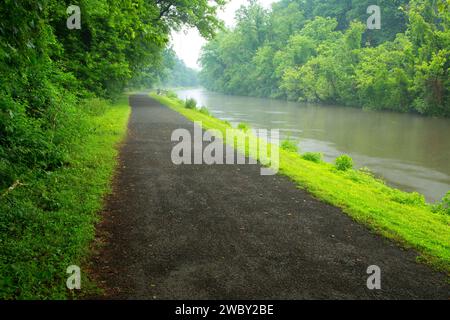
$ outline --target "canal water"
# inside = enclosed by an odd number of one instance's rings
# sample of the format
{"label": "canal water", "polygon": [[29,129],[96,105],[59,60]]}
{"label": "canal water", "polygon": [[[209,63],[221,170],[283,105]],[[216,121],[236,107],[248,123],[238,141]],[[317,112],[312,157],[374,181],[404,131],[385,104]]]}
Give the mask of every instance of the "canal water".
{"label": "canal water", "polygon": [[301,152],[323,152],[325,161],[332,162],[338,156],[344,153],[349,154],[354,160],[356,167],[367,167],[383,179],[390,185],[406,191],[417,191],[425,195],[428,201],[433,202],[441,199],[450,188],[450,119],[431,118],[410,114],[403,114],[380,111],[366,111],[354,108],[291,102],[279,100],[224,95],[200,89],[178,90],[177,94],[181,99],[192,98],[196,99],[199,106],[206,106],[215,117],[228,121],[234,126],[241,122],[247,122],[252,128],[279,129],[282,137],[298,141]]}

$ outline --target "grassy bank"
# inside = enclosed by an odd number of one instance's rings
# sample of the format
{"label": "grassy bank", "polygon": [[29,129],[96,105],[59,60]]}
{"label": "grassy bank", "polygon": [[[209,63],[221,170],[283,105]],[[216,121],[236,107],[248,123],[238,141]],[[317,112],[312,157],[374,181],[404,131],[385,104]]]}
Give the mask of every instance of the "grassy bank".
{"label": "grassy bank", "polygon": [[[419,260],[430,264],[437,269],[450,272],[450,217],[444,209],[440,210],[426,203],[424,197],[417,193],[407,193],[387,186],[384,182],[377,179],[369,172],[365,170],[338,170],[334,165],[320,161],[318,163],[306,160],[294,150],[287,148],[279,148],[280,155],[279,172],[291,178],[301,188],[306,190],[321,200],[341,208],[347,214],[357,221],[364,224],[377,233],[394,240],[406,247],[414,248],[421,254]],[[218,130],[225,136],[230,125],[224,122],[196,109],[189,109],[184,107],[184,103],[173,96],[169,97],[152,94],[154,98],[193,121],[201,121],[204,128]],[[251,150],[245,149],[245,145],[236,147],[248,155],[255,156]]]}
{"label": "grassy bank", "polygon": [[66,162],[63,166],[55,170],[43,171],[32,170],[23,173],[18,181],[8,189],[0,191],[0,299],[65,299],[69,294],[66,285],[66,268],[71,265],[81,266],[88,251],[89,244],[93,240],[95,230],[94,225],[98,218],[96,213],[102,208],[102,199],[110,190],[110,183],[117,160],[117,145],[124,137],[130,110],[127,97],[122,97],[117,103],[111,104],[95,99],[87,103],[77,115],[76,131],[80,134],[70,145]]}

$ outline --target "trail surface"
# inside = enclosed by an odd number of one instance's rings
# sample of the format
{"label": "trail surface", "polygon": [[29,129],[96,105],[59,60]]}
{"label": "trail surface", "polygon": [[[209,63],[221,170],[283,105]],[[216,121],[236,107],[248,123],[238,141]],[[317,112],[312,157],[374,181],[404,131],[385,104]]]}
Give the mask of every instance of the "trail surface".
{"label": "trail surface", "polygon": [[[404,250],[354,222],[339,209],[318,201],[283,176],[260,176],[260,165],[174,165],[171,160],[171,135],[174,129],[185,128],[193,132],[193,124],[177,113],[163,106],[145,95],[130,96],[132,111],[127,139],[120,151],[120,166],[114,184],[114,192],[108,199],[98,233],[104,244],[93,262],[93,275],[105,286],[107,298],[128,299],[348,299],[449,298],[450,287],[446,282],[446,276],[415,262],[416,253],[411,250]],[[370,264],[381,267],[381,290],[368,290],[366,269]]]}

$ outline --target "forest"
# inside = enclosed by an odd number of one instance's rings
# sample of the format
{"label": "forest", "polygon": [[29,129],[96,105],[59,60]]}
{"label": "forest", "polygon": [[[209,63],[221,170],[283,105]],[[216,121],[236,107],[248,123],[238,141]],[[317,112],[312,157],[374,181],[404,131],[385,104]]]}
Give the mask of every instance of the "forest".
{"label": "forest", "polygon": [[215,15],[217,8],[223,1],[219,0],[210,5],[207,0],[179,1],[176,7],[171,0],[141,1],[80,0],[82,28],[71,30],[65,25],[68,15],[66,10],[72,2],[48,0],[7,0],[2,3],[0,13],[0,175],[0,189],[10,186],[25,170],[52,170],[66,163],[65,154],[74,136],[79,134],[73,128],[78,126],[78,117],[83,99],[96,97],[114,100],[130,85],[143,83],[150,87],[165,69],[163,54],[169,39],[169,32],[184,25],[197,28],[204,37],[209,38],[220,24]]}
{"label": "forest", "polygon": [[198,71],[188,67],[177,55],[173,48],[169,47],[165,51],[163,55],[163,65],[165,68],[163,72],[161,72],[159,82],[162,86],[170,88],[183,87],[195,87],[199,85],[198,78]]}
{"label": "forest", "polygon": [[[388,110],[446,117],[450,116],[450,2],[446,0],[380,0],[376,1],[362,0],[282,0],[272,5],[272,10],[266,10],[255,1],[250,1],[237,12],[235,27],[223,30],[217,37],[204,46],[201,57],[202,70],[200,75],[203,86],[210,90],[228,94],[286,99],[290,100],[344,105],[376,110]],[[369,29],[367,21],[370,16],[367,9],[371,5],[378,5],[380,9],[381,29]]]}

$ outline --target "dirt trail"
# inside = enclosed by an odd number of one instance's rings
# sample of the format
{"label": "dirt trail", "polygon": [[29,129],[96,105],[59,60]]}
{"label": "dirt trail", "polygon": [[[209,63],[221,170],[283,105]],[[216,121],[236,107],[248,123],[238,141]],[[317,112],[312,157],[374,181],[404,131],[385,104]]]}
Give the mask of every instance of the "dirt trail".
{"label": "dirt trail", "polygon": [[[261,176],[259,165],[173,165],[170,157],[173,144],[170,140],[173,129],[185,128],[193,132],[193,124],[175,112],[144,95],[130,96],[132,111],[127,139],[120,153],[120,168],[115,181],[113,195],[109,197],[99,230],[107,242],[93,262],[95,275],[107,289],[107,298],[130,299],[337,299],[438,298],[448,300],[450,289],[445,276],[415,262],[416,252],[409,250],[403,250],[389,241],[373,234],[364,227],[354,222],[339,209],[320,202],[298,188],[287,178],[280,176]],[[366,286],[366,270],[369,265],[377,265],[382,269],[381,290],[369,291]]]}

